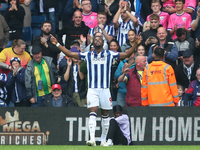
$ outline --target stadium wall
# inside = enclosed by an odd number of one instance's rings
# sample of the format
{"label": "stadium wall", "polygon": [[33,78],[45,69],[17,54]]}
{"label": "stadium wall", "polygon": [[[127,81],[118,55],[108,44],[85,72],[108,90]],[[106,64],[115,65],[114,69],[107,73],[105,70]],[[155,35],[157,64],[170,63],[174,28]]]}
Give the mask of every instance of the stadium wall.
{"label": "stadium wall", "polygon": [[[85,141],[89,140],[88,121],[88,117],[89,111],[85,108],[0,108],[0,144],[3,145],[85,145]],[[128,114],[130,118],[131,137],[134,145],[199,145],[200,141],[200,107],[176,107],[172,108],[154,107],[126,107],[124,112]],[[101,131],[101,125],[100,110],[98,110],[96,138],[99,142]],[[111,110],[109,116],[113,116]]]}

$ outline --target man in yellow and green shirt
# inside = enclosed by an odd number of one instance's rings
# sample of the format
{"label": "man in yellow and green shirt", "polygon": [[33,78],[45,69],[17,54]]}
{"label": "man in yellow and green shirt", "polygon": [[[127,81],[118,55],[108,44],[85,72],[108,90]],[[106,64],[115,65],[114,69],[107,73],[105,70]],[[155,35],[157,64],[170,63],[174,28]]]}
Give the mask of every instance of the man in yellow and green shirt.
{"label": "man in yellow and green shirt", "polygon": [[31,103],[32,103],[31,107],[40,107],[46,95],[48,95],[50,92],[51,94],[51,86],[56,83],[56,81],[58,76],[58,72],[55,65],[52,62],[52,58],[46,56],[42,56],[42,49],[38,46],[34,46],[32,50],[33,58],[34,59],[30,61],[27,66],[25,74],[25,84],[27,92],[27,96]]}

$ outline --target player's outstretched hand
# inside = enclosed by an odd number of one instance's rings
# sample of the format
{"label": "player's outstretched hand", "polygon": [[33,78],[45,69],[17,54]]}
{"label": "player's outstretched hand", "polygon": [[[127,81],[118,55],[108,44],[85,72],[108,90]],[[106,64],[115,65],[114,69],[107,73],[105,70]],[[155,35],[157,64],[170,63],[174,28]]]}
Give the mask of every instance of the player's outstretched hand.
{"label": "player's outstretched hand", "polygon": [[50,39],[52,43],[52,44],[56,45],[58,42],[56,38],[51,34],[50,33],[51,39]]}

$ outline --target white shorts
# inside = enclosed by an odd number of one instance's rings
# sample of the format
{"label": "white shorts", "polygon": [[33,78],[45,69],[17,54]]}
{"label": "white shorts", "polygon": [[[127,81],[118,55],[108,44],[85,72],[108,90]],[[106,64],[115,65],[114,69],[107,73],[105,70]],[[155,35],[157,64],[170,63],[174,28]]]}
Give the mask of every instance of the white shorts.
{"label": "white shorts", "polygon": [[94,88],[96,89],[89,88],[87,94],[87,107],[89,108],[94,107],[98,107],[98,106],[102,109],[108,110],[112,109],[112,100],[109,88],[103,89],[98,89]]}

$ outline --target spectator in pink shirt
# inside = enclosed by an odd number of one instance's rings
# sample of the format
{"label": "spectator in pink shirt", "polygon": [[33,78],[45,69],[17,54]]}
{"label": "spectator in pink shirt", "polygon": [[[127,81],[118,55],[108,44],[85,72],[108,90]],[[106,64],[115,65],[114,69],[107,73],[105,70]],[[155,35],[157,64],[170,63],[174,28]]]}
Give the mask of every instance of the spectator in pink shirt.
{"label": "spectator in pink shirt", "polygon": [[183,28],[187,30],[189,32],[191,32],[191,20],[192,20],[190,15],[188,13],[184,12],[184,8],[183,10],[184,4],[184,0],[175,0],[175,4],[176,6],[177,12],[171,15],[169,19],[168,25],[168,29],[172,35],[172,38],[173,40],[177,38],[176,34],[176,30],[179,28]]}
{"label": "spectator in pink shirt", "polygon": [[82,0],[81,5],[82,9],[82,13],[83,19],[82,21],[84,21],[86,26],[90,27],[88,28],[93,28],[98,25],[97,17],[97,13],[90,11],[92,10],[92,6],[90,0]]}
{"label": "spectator in pink shirt", "polygon": [[[151,4],[151,8],[153,12],[154,15],[155,14],[159,15],[159,20],[161,25],[166,29],[167,29],[168,24],[169,14],[165,12],[160,11],[161,7],[160,0],[152,0]],[[150,21],[149,17],[153,14],[150,14],[149,16],[148,14],[146,21]]]}
{"label": "spectator in pink shirt", "polygon": [[[183,5],[184,3],[183,10],[183,11],[192,15],[195,10],[197,4],[196,0],[183,0]],[[171,14],[177,12],[178,11],[176,6],[175,8],[172,6],[167,6],[165,9],[167,12]],[[175,2],[176,4],[176,1]]]}

